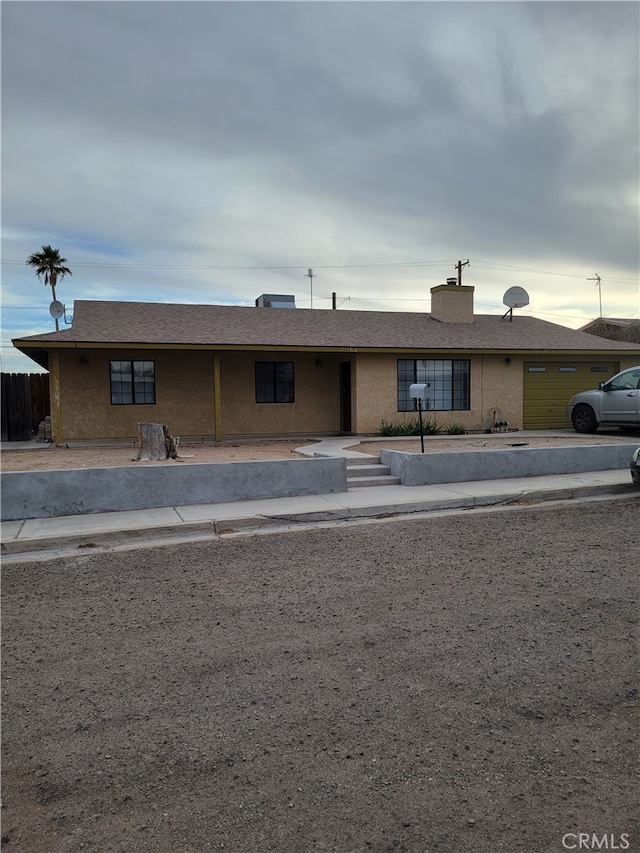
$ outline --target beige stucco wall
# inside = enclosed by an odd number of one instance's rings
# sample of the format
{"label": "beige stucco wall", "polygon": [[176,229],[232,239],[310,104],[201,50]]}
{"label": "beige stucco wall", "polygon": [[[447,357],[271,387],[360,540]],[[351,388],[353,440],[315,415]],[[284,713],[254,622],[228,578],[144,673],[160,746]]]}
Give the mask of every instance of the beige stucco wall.
{"label": "beige stucco wall", "polygon": [[[336,354],[279,353],[257,351],[240,353],[220,352],[221,372],[221,393],[222,405],[221,420],[223,436],[258,435],[276,435],[322,433],[330,434],[339,431],[339,362],[345,358]],[[255,361],[290,361],[294,362],[295,403],[255,403]],[[315,365],[319,359],[320,366]]]}
{"label": "beige stucco wall", "polygon": [[[215,436],[214,387],[214,352],[118,349],[103,351],[95,349],[76,349],[57,352],[60,381],[59,405],[51,408],[57,442],[98,439],[135,438],[138,422],[147,421],[166,424],[174,436]],[[339,363],[345,356],[330,354],[282,354],[270,352],[220,352],[220,438],[228,436],[333,433],[339,431]],[[109,363],[112,359],[154,360],[155,364],[156,386],[156,404],[112,406],[110,402]],[[255,400],[255,361],[294,361],[295,403],[257,404]]]}
{"label": "beige stucco wall", "polygon": [[397,413],[397,361],[395,357],[382,354],[359,353],[352,357],[352,432],[357,433],[370,433],[377,432],[382,419],[394,422],[411,419],[403,417],[404,413]]}
{"label": "beige stucco wall", "polygon": [[[457,424],[473,430],[481,428],[483,418],[487,416],[493,408],[499,408],[507,420],[515,427],[521,425],[522,409],[521,366],[514,362],[507,366],[503,356],[479,356],[470,356],[471,366],[471,409],[464,411],[438,411],[431,413],[441,428]],[[377,432],[382,420],[397,423],[411,420],[416,417],[416,412],[397,412],[397,367],[398,355],[358,353],[356,358],[355,391],[358,412],[354,418],[353,432],[370,433]],[[405,353],[402,358],[425,358],[423,353]],[[427,357],[448,359],[451,355],[434,353]]]}
{"label": "beige stucco wall", "polygon": [[[522,385],[522,359],[502,355],[478,355],[472,366],[472,405],[475,417],[472,429],[481,429],[486,418],[492,422],[496,421],[507,421],[512,429],[522,429],[523,390]],[[478,370],[474,370],[474,364],[478,364]],[[506,358],[512,358],[509,363]]]}
{"label": "beige stucco wall", "polygon": [[[97,439],[132,438],[136,436],[138,422],[150,422],[166,424],[173,435],[212,435],[214,431],[213,390],[213,354],[209,352],[150,350],[115,350],[77,349],[59,351],[60,389],[60,427],[57,437],[58,441]],[[151,360],[155,362],[156,386],[156,405],[110,405],[109,361],[113,359]],[[57,418],[52,402],[52,418]]]}
{"label": "beige stucco wall", "polygon": [[[51,355],[52,416],[56,442],[95,439],[134,438],[140,420],[166,424],[174,436],[216,436],[214,352],[123,349],[103,350],[89,349],[59,350]],[[352,433],[377,433],[382,420],[398,422],[414,419],[415,412],[397,412],[397,354],[363,353],[279,353],[255,351],[249,352],[220,352],[220,389],[219,438],[238,436],[322,434],[334,434],[340,431],[340,361],[352,362]],[[510,364],[498,355],[471,355],[471,410],[432,413],[441,429],[456,423],[470,430],[482,429],[483,419],[492,417],[495,408],[499,419],[507,420],[511,428],[522,428],[523,400],[523,359],[512,355]],[[110,359],[154,360],[156,368],[156,405],[110,405],[109,364]],[[256,404],[255,399],[255,361],[294,361],[296,402],[289,404]],[[632,356],[619,358],[621,369],[635,365],[640,359]],[[403,353],[402,358],[423,358],[423,353]],[[552,353],[538,361],[558,361],[558,357]],[[450,353],[433,354],[429,358],[450,358]]]}

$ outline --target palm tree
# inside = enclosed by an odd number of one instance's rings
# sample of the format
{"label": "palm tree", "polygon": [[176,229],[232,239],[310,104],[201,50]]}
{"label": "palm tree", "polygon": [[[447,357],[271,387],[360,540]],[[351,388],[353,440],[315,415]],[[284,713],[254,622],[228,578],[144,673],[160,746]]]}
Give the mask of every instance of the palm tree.
{"label": "palm tree", "polygon": [[[62,280],[65,275],[72,275],[71,270],[65,266],[66,262],[66,258],[61,257],[59,250],[54,249],[50,245],[43,246],[41,251],[33,254],[27,259],[26,264],[34,267],[37,275],[40,280],[44,274],[44,284],[52,287],[52,295],[53,301],[56,301],[56,294],[55,287],[58,279]],[[56,331],[59,331],[59,326],[58,319],[55,318]]]}

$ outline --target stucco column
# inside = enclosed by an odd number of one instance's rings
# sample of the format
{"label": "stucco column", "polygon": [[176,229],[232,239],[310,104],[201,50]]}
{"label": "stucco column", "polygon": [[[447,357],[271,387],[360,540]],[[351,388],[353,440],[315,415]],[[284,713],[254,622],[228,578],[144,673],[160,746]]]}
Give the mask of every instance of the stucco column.
{"label": "stucco column", "polygon": [[361,419],[361,414],[358,410],[358,390],[357,385],[358,379],[357,360],[357,356],[353,350],[349,355],[349,359],[351,363],[351,433],[356,436],[359,432],[359,423]]}
{"label": "stucco column", "polygon": [[213,375],[214,383],[214,437],[217,442],[222,439],[221,394],[221,370],[220,357],[219,353],[214,353]]}
{"label": "stucco column", "polygon": [[63,444],[62,418],[61,399],[60,368],[60,364],[59,353],[56,351],[50,352],[49,361],[50,409],[51,407],[52,437],[53,443],[59,446]]}

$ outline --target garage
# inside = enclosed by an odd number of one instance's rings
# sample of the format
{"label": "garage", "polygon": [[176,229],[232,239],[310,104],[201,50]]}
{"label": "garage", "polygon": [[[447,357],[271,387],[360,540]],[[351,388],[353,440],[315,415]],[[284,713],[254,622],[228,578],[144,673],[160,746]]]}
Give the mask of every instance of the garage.
{"label": "garage", "polygon": [[619,362],[609,361],[582,362],[570,360],[549,362],[543,361],[524,363],[523,395],[523,428],[528,429],[545,429],[568,428],[572,425],[566,418],[565,410],[571,396],[582,391],[596,388],[600,381],[605,381],[620,370]]}

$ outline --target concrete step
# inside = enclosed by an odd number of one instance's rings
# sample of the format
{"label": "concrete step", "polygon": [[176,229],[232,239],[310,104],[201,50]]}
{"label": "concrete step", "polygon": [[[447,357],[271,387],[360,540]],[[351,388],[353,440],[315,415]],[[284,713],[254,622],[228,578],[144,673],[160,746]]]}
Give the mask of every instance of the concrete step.
{"label": "concrete step", "polygon": [[396,485],[400,485],[401,481],[399,477],[389,475],[375,476],[347,477],[347,485],[348,489],[378,486]]}
{"label": "concrete step", "polygon": [[353,467],[351,464],[347,464],[347,476],[352,478],[374,476],[382,476],[390,474],[390,470],[388,466],[379,463],[375,464],[359,464]]}
{"label": "concrete step", "polygon": [[373,464],[381,464],[380,456],[361,455],[358,457],[347,457],[347,463],[348,467],[357,466],[367,466]]}
{"label": "concrete step", "polygon": [[348,489],[372,487],[376,486],[397,485],[401,484],[401,478],[391,475],[389,466],[381,464],[379,456],[360,459],[349,458],[347,464],[347,485]]}

